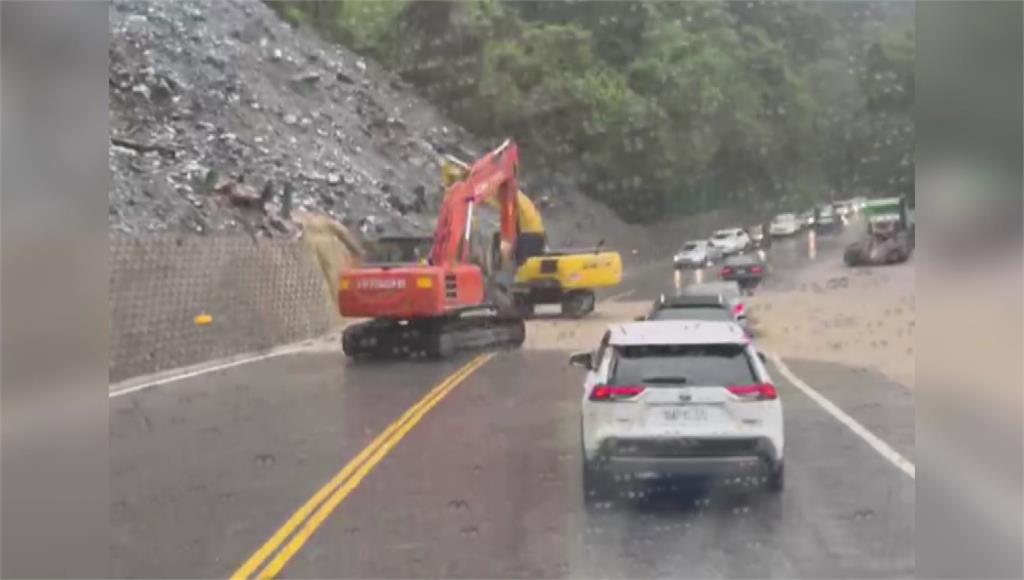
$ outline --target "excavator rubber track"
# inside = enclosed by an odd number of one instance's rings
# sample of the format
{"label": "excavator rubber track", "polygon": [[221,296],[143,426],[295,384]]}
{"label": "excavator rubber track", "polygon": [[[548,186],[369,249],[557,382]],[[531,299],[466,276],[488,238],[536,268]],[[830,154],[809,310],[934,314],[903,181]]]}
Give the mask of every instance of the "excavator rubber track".
{"label": "excavator rubber track", "polygon": [[434,359],[446,357],[463,350],[496,348],[521,346],[525,339],[525,324],[523,319],[500,316],[496,308],[487,305],[458,310],[442,317],[401,320],[376,319],[351,325],[343,331],[342,344],[345,354],[351,358],[423,358]]}

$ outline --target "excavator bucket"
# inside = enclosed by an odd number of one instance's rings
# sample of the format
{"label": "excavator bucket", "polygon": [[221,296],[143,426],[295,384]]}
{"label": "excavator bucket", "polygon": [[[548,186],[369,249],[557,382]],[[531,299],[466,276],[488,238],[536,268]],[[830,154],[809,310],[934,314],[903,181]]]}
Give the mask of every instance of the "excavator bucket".
{"label": "excavator bucket", "polygon": [[497,308],[499,315],[512,318],[521,316],[521,314],[512,292],[512,285],[514,282],[515,274],[514,270],[510,272],[506,270],[500,271],[491,276],[487,276],[487,284],[485,289],[487,300]]}
{"label": "excavator bucket", "polygon": [[517,263],[510,249],[502,252],[500,232],[494,232],[491,239],[491,244],[482,268],[485,281],[485,295],[488,302],[496,307],[500,316],[512,318],[520,317],[521,313],[513,293],[513,288],[517,271]]}

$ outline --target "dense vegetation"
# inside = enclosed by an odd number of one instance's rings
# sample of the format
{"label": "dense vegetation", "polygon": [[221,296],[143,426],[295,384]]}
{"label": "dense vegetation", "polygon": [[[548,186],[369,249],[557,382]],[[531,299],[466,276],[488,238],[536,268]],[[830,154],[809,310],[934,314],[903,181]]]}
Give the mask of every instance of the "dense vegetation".
{"label": "dense vegetation", "polygon": [[813,200],[896,193],[914,194],[913,146],[914,48],[912,3],[824,2],[586,2],[582,1],[510,2],[498,0],[432,1],[347,1],[270,2],[287,19],[314,27],[321,34],[372,56],[395,70],[467,128],[494,139],[509,135],[518,140],[529,164],[548,164],[577,175],[588,194],[607,202],[625,218],[637,221],[737,204],[796,208]]}

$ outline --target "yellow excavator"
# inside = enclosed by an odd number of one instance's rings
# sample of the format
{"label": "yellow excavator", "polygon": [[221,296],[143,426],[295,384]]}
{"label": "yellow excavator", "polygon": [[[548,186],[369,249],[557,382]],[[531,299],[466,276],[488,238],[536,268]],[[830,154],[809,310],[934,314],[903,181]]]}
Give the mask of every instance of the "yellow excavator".
{"label": "yellow excavator", "polygon": [[[618,252],[602,249],[603,241],[595,248],[587,250],[552,250],[548,246],[542,217],[535,204],[520,190],[517,195],[517,221],[518,233],[515,253],[518,265],[512,289],[513,297],[524,317],[532,316],[536,304],[560,304],[563,316],[579,318],[593,311],[596,303],[595,289],[613,287],[622,282],[622,262]],[[442,180],[446,189],[465,175],[469,165],[450,155],[442,157]]]}

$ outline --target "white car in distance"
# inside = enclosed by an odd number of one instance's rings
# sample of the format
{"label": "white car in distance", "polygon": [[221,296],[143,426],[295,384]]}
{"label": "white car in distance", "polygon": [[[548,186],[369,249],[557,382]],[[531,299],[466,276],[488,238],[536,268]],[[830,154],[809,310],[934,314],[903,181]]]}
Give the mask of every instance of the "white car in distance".
{"label": "white car in distance", "polygon": [[675,268],[694,267],[701,267],[709,265],[718,260],[721,256],[721,252],[706,240],[694,240],[685,243],[678,253],[675,254],[673,260]]}
{"label": "white car in distance", "polygon": [[782,403],[758,352],[738,325],[729,321],[636,321],[609,326],[597,351],[573,353],[569,362],[586,370],[582,401],[583,486],[586,504],[593,507],[615,497],[617,484],[626,476],[639,479],[680,476],[739,479],[776,495],[784,486],[784,443]]}
{"label": "white car in distance", "polygon": [[769,228],[770,235],[776,237],[791,236],[796,234],[800,229],[800,224],[795,214],[791,213],[778,214],[770,223]]}
{"label": "white car in distance", "polygon": [[710,244],[716,248],[724,255],[729,255],[745,251],[750,247],[751,243],[750,237],[744,229],[740,228],[729,228],[715,231],[709,240]]}

